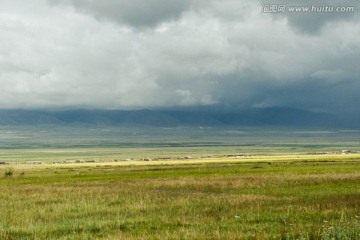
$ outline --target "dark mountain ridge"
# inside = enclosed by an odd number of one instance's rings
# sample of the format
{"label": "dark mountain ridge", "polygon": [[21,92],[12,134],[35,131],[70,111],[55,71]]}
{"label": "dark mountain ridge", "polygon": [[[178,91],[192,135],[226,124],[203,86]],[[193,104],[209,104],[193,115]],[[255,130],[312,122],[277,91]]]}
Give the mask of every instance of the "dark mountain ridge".
{"label": "dark mountain ridge", "polygon": [[64,125],[73,124],[102,125],[139,126],[171,127],[182,126],[278,126],[301,127],[329,127],[333,128],[344,127],[359,127],[356,120],[352,123],[340,120],[336,115],[326,113],[322,113],[299,109],[279,107],[273,107],[269,108],[255,108],[239,110],[214,111],[204,110],[200,109],[196,111],[192,110],[188,111],[186,109],[154,110],[143,109],[141,110],[104,110],[94,109],[90,110],[86,109],[53,111],[49,110],[0,110],[0,125],[23,125],[46,124],[60,124]]}

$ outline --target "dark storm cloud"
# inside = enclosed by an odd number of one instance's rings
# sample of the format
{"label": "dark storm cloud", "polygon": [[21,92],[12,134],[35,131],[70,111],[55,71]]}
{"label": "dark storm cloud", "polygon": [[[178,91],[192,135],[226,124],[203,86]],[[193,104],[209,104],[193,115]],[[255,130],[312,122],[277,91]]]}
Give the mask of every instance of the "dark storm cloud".
{"label": "dark storm cloud", "polygon": [[184,11],[188,9],[190,0],[145,0],[105,0],[101,1],[95,0],[50,0],[51,2],[59,4],[62,3],[71,4],[79,10],[92,15],[100,19],[106,19],[122,24],[127,24],[136,28],[142,28],[153,27],[165,21],[169,21],[178,19]]}
{"label": "dark storm cloud", "polygon": [[[116,108],[145,108],[221,104],[235,107],[290,106],[327,111],[337,111],[360,100],[355,93],[360,89],[358,61],[360,54],[360,34],[359,9],[346,15],[286,13],[270,14],[260,12],[263,2],[248,0],[209,0],[167,1],[153,0],[145,1],[39,0],[27,1],[0,1],[0,81],[1,85],[0,108],[60,108],[83,107]],[[285,4],[300,4],[299,0],[291,0]]]}

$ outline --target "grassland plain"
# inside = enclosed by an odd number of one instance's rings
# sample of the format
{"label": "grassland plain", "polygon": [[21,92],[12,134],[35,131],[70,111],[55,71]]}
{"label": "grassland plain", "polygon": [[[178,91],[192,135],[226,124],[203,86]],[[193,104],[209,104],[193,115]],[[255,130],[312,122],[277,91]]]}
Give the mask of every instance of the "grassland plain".
{"label": "grassland plain", "polygon": [[345,148],[355,152],[360,150],[360,137],[359,130],[351,130],[311,131],[304,129],[263,128],[214,128],[192,127],[166,128],[130,128],[75,126],[71,127],[51,126],[42,126],[0,126],[0,161],[21,163],[27,161],[36,160],[51,163],[55,161],[59,161],[76,159],[81,160],[95,160],[99,159],[110,160],[131,158],[135,159],[161,157],[173,157],[190,155],[195,157],[213,155],[217,156],[231,154],[252,154],[261,155],[287,153],[298,154],[329,151],[330,152],[338,152]]}
{"label": "grassland plain", "polygon": [[[205,160],[142,162],[74,164],[27,166],[20,163],[0,167],[0,192],[0,239],[360,239],[360,155],[341,155],[323,156],[313,155],[289,156],[259,156],[249,159],[226,158]],[[5,172],[12,172],[10,176]]]}

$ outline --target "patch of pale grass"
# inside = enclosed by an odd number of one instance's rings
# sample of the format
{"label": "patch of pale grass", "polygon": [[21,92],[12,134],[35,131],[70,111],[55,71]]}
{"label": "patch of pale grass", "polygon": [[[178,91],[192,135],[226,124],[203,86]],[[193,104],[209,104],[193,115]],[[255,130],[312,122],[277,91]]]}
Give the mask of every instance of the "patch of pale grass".
{"label": "patch of pale grass", "polygon": [[[82,167],[92,167],[96,166],[100,167],[113,166],[150,166],[183,165],[205,164],[214,163],[242,163],[265,162],[289,162],[296,161],[294,162],[303,161],[342,161],[348,159],[354,159],[352,160],[360,159],[360,154],[349,154],[351,155],[343,154],[330,154],[322,155],[314,154],[298,155],[289,154],[285,155],[257,155],[251,156],[229,157],[194,158],[192,159],[165,160],[147,161],[138,160],[114,162],[109,159],[103,159],[106,161],[102,162],[100,158],[98,162],[70,163],[51,164],[47,163],[39,165],[27,165],[23,163],[17,164],[12,164],[12,168],[20,170],[41,170],[45,168],[51,169],[55,169],[65,167],[77,168]],[[35,157],[34,161],[37,160]]]}

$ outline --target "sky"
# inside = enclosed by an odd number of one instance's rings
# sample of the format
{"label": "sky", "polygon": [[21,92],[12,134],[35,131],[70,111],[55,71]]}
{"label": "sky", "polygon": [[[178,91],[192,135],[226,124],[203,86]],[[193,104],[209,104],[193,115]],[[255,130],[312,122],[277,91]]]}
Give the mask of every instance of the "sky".
{"label": "sky", "polygon": [[[0,109],[36,109],[97,108],[116,109],[163,108],[201,106],[225,106],[231,108],[271,107],[276,106],[300,108],[324,112],[348,112],[359,111],[357,106],[360,102],[360,1],[354,0],[154,0],[1,0],[0,8]],[[289,8],[294,6],[353,7],[353,12],[291,12]],[[285,11],[268,11],[273,6],[285,6]]]}

